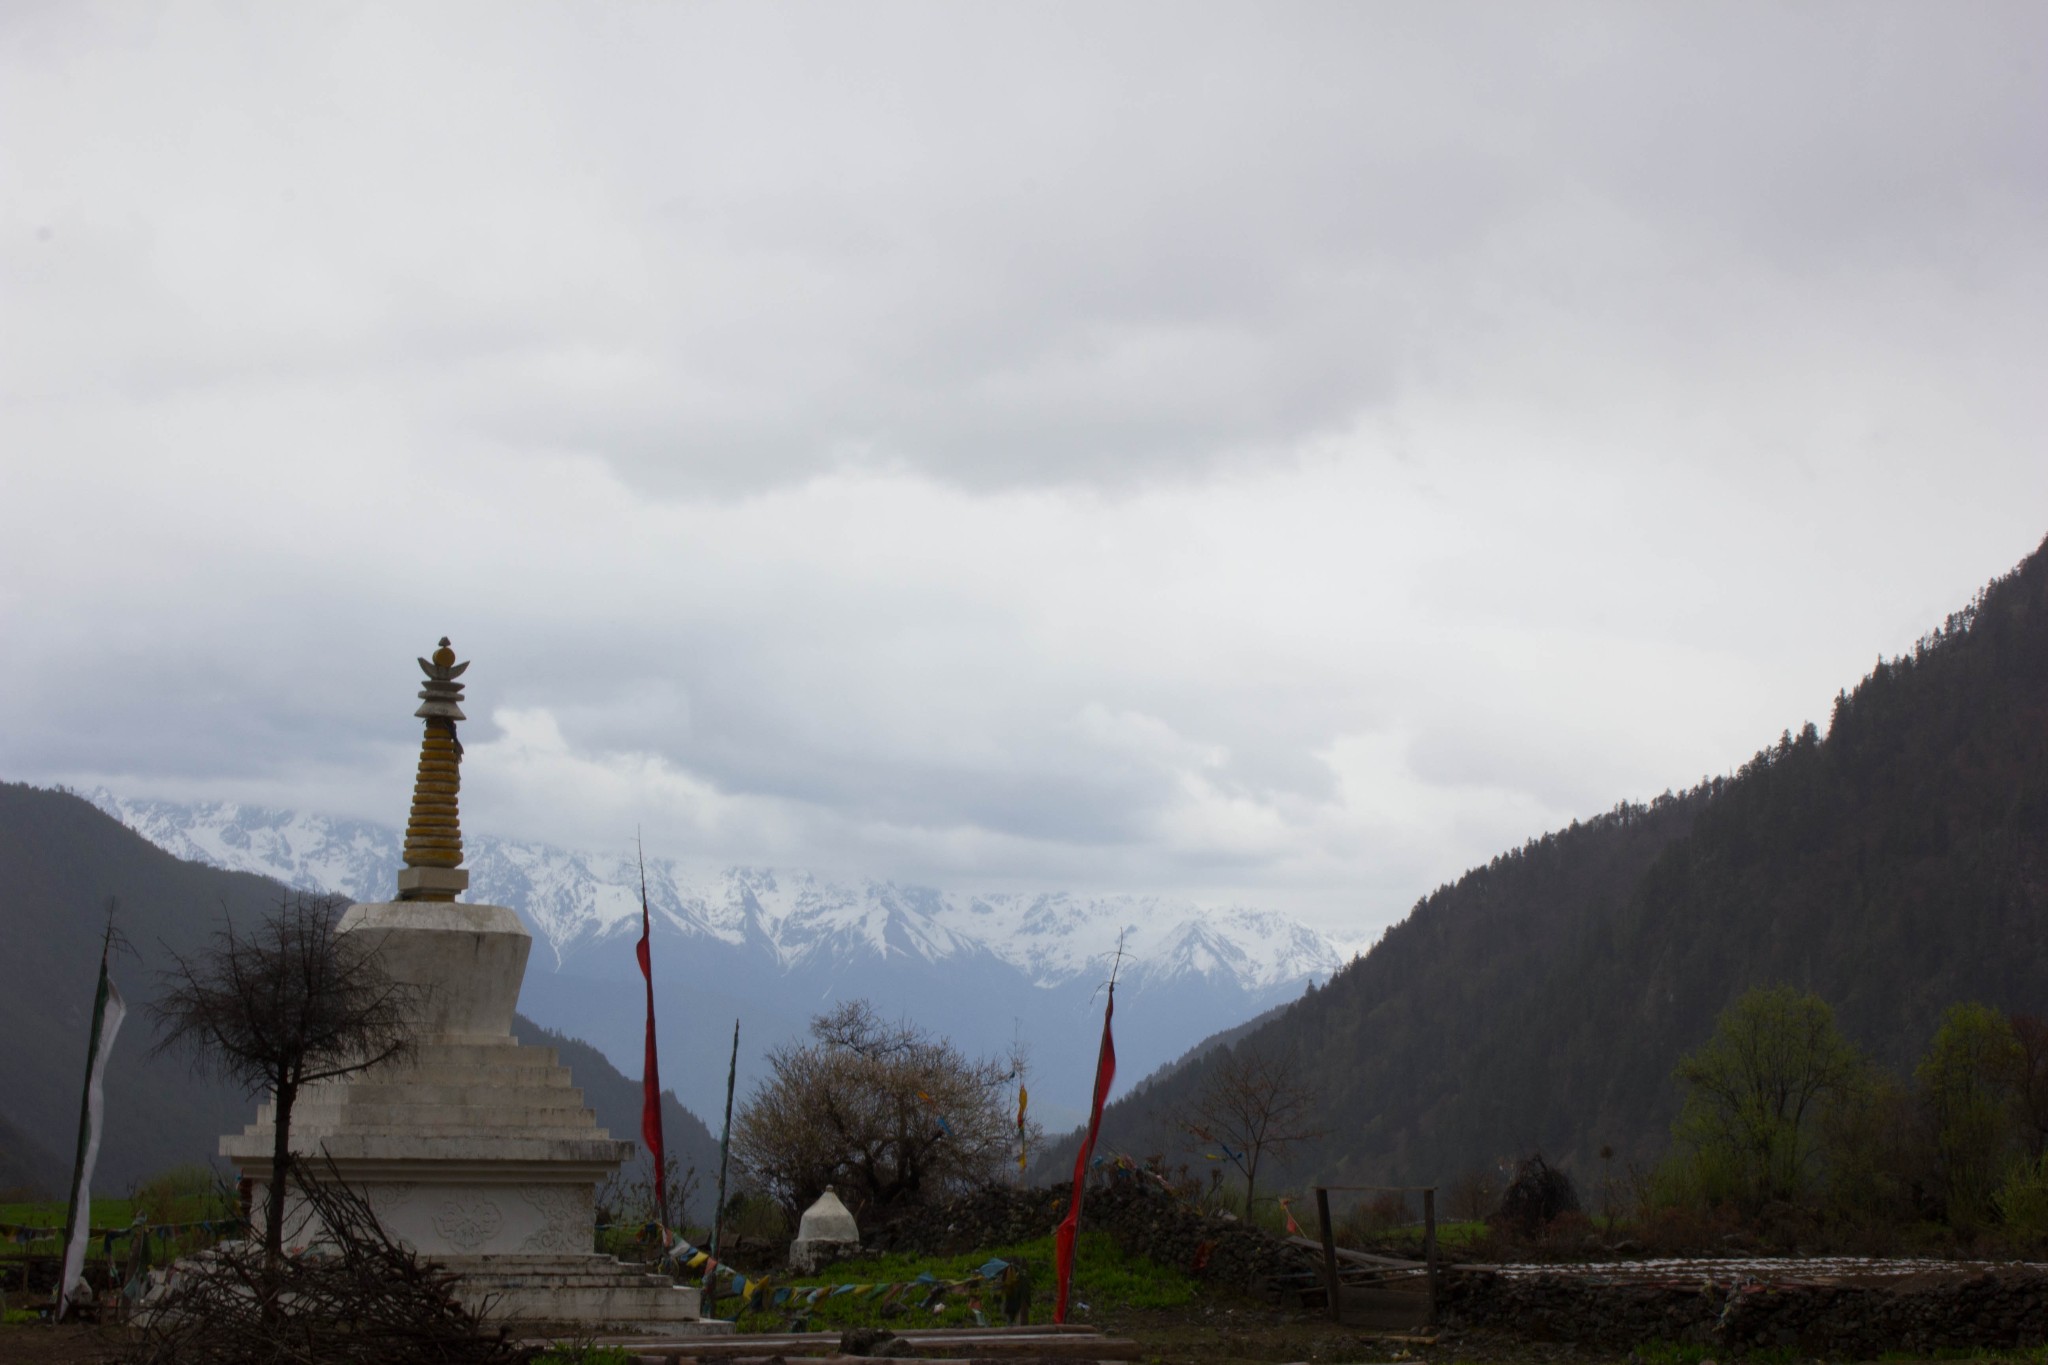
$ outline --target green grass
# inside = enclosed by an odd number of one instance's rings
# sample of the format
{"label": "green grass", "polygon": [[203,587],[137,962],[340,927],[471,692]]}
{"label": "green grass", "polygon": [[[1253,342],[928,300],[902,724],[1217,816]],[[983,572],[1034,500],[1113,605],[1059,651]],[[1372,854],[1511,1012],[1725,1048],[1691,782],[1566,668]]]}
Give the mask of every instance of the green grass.
{"label": "green grass", "polygon": [[[597,1251],[631,1262],[652,1261],[661,1253],[658,1245],[642,1239],[643,1223],[616,1223],[595,1229],[594,1245]],[[708,1248],[710,1240],[709,1229],[685,1227],[677,1231],[683,1240],[696,1247]]]}
{"label": "green grass", "polygon": [[[1488,1224],[1480,1220],[1441,1222],[1437,1225],[1438,1244],[1441,1248],[1453,1250],[1466,1248],[1489,1232]],[[1420,1249],[1424,1239],[1423,1229],[1419,1226],[1399,1228],[1387,1236],[1389,1241],[1411,1242]]]}
{"label": "green grass", "polygon": [[[229,1216],[218,1196],[210,1195],[142,1201],[128,1198],[96,1198],[91,1201],[90,1225],[93,1229],[125,1231],[131,1227],[138,1207],[145,1209],[149,1225],[195,1223]],[[63,1201],[0,1203],[0,1223],[52,1229],[52,1235],[24,1245],[10,1236],[0,1239],[0,1261],[56,1255],[68,1205]],[[158,1262],[201,1249],[217,1240],[217,1235],[196,1229],[167,1240],[151,1239],[151,1255]],[[105,1239],[95,1236],[86,1242],[87,1263],[98,1264],[106,1260]],[[114,1259],[125,1263],[130,1251],[129,1239],[119,1238],[114,1241]]]}
{"label": "green grass", "polygon": [[[183,1197],[145,1203],[129,1198],[94,1198],[91,1202],[91,1227],[127,1229],[140,1206],[151,1224],[186,1223],[231,1216],[232,1212],[218,1197]],[[0,1223],[62,1229],[67,1207],[64,1201],[39,1201],[24,1203],[0,1204]]]}
{"label": "green grass", "polygon": [[[41,1201],[29,1203],[0,1204],[0,1222],[28,1226],[62,1228],[66,1217],[66,1203],[62,1201]],[[91,1200],[91,1224],[96,1227],[126,1227],[133,1221],[134,1207],[132,1199],[96,1199]]]}
{"label": "green grass", "polygon": [[534,1357],[533,1365],[632,1365],[635,1356],[622,1348],[588,1345],[577,1347],[560,1347],[543,1352]]}
{"label": "green grass", "polygon": [[[1701,1365],[1701,1361],[1727,1358],[1727,1347],[1695,1342],[1654,1342],[1637,1347],[1635,1355],[1646,1365]],[[1749,1349],[1742,1354],[1743,1365],[1792,1365],[1805,1358],[1796,1350],[1790,1347]]]}
{"label": "green grass", "polygon": [[[758,1308],[739,1317],[742,1331],[767,1331],[785,1328],[835,1331],[857,1326],[926,1327],[975,1325],[977,1307],[989,1323],[1002,1321],[996,1286],[972,1286],[948,1294],[935,1309],[921,1306],[922,1291],[909,1291],[893,1306],[849,1296],[821,1299],[817,1305]],[[1070,1314],[1082,1318],[1101,1309],[1176,1307],[1190,1302],[1196,1294],[1196,1282],[1180,1272],[1121,1252],[1107,1232],[1093,1231],[1080,1235],[1070,1297]],[[1048,1321],[1054,1288],[1052,1236],[1027,1242],[943,1258],[898,1256],[861,1260],[832,1267],[820,1275],[790,1279],[768,1277],[773,1286],[811,1287],[912,1281],[925,1272],[946,1283],[963,1280],[992,1258],[1027,1266],[1034,1286],[1033,1321]],[[728,1294],[719,1300],[720,1315],[732,1312],[736,1300]]]}

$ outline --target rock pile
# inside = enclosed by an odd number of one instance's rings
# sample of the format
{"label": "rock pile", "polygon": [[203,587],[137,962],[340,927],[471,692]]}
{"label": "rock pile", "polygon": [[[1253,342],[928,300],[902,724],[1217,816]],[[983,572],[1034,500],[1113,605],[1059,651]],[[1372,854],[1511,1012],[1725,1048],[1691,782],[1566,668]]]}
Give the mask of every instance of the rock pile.
{"label": "rock pile", "polygon": [[1069,1191],[1055,1188],[1025,1189],[993,1185],[936,1203],[911,1208],[886,1226],[873,1229],[864,1241],[870,1249],[920,1255],[953,1255],[1025,1241],[1046,1235],[1064,1217]]}
{"label": "rock pile", "polygon": [[1084,1208],[1084,1224],[1108,1228],[1122,1247],[1165,1265],[1175,1266],[1202,1280],[1249,1292],[1267,1278],[1314,1270],[1315,1260],[1310,1253],[1235,1219],[1203,1213],[1152,1185],[1132,1180],[1090,1193]]}

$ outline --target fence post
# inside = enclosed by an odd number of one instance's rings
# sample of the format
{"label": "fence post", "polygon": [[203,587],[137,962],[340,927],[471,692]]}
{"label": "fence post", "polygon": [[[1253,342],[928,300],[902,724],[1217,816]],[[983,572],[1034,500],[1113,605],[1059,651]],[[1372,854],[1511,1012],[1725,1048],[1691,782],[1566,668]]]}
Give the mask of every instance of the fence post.
{"label": "fence post", "polygon": [[1427,1268],[1428,1300],[1428,1322],[1431,1327],[1437,1326],[1438,1315],[1439,1273],[1435,1201],[1436,1187],[1428,1187],[1422,1191],[1425,1232],[1425,1256]]}
{"label": "fence post", "polygon": [[1330,1320],[1334,1323],[1341,1323],[1337,1263],[1327,1187],[1316,1187],[1316,1197]]}

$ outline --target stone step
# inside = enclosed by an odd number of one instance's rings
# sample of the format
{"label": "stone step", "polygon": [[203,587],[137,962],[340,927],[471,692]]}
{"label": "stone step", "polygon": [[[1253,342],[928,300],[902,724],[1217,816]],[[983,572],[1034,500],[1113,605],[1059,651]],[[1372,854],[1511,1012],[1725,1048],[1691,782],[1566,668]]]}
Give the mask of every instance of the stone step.
{"label": "stone step", "polygon": [[[400,1123],[374,1128],[356,1124],[326,1126],[292,1125],[292,1148],[300,1154],[318,1154],[322,1149],[347,1140],[364,1152],[371,1150],[361,1144],[386,1145],[401,1139],[427,1144],[469,1141],[481,1151],[511,1144],[559,1143],[592,1144],[610,1148],[618,1143],[590,1124],[575,1126],[501,1126],[480,1132],[474,1120],[459,1123],[439,1124]],[[267,1153],[271,1129],[243,1134],[244,1139],[260,1138]]]}
{"label": "stone step", "polygon": [[646,1267],[595,1252],[571,1255],[447,1256],[435,1258],[437,1264],[459,1275],[455,1290],[467,1303],[487,1304],[490,1317],[662,1330],[686,1327],[692,1332],[730,1332],[731,1323],[707,1322],[701,1318],[701,1292],[693,1286],[671,1284],[667,1277],[649,1273]]}
{"label": "stone step", "polygon": [[[386,1103],[295,1106],[292,1118],[293,1131],[418,1131],[461,1128],[486,1133],[502,1133],[544,1128],[596,1130],[595,1114],[580,1103],[518,1103],[509,1101],[501,1104]],[[272,1128],[272,1115],[260,1111],[255,1127]]]}
{"label": "stone step", "polygon": [[435,1264],[461,1276],[464,1284],[506,1287],[550,1285],[602,1285],[663,1290],[692,1287],[675,1285],[669,1276],[656,1273],[645,1263],[625,1262],[605,1253],[594,1252],[566,1255],[528,1254],[501,1255],[435,1256]]}
{"label": "stone step", "polygon": [[411,1059],[391,1064],[398,1067],[419,1066],[478,1067],[504,1065],[559,1067],[559,1056],[555,1048],[521,1045],[507,1037],[502,1043],[440,1042],[430,1039],[419,1040]]}
{"label": "stone step", "polygon": [[579,1272],[564,1271],[541,1274],[514,1273],[498,1274],[483,1272],[465,1275],[464,1283],[490,1287],[534,1287],[607,1286],[665,1290],[676,1287],[668,1277],[655,1275],[628,1275],[615,1270],[591,1270]]}
{"label": "stone step", "polygon": [[496,1084],[550,1088],[571,1086],[574,1080],[567,1068],[556,1066],[539,1066],[508,1062],[504,1064],[389,1066],[378,1067],[349,1078],[347,1083],[309,1087],[305,1094],[327,1093],[364,1084],[394,1084],[465,1085]]}
{"label": "stone step", "polygon": [[[634,1156],[635,1143],[603,1136],[602,1130],[585,1127],[571,1130],[521,1129],[479,1131],[472,1126],[444,1132],[403,1130],[388,1132],[338,1131],[322,1133],[305,1131],[294,1125],[292,1148],[300,1157],[329,1155],[346,1169],[361,1161],[384,1165],[394,1162],[540,1162],[610,1168]],[[219,1150],[239,1163],[268,1164],[273,1135],[267,1130],[256,1130],[221,1138]],[[603,1171],[594,1169],[587,1174],[592,1185],[602,1177]]]}
{"label": "stone step", "polygon": [[535,1106],[548,1108],[587,1107],[581,1088],[570,1085],[520,1085],[500,1083],[497,1078],[471,1075],[454,1081],[427,1082],[408,1079],[365,1080],[343,1091],[320,1091],[302,1096],[295,1106],[295,1114],[310,1106],[374,1104],[447,1104],[496,1107],[511,1106]]}
{"label": "stone step", "polygon": [[509,1274],[585,1273],[595,1267],[608,1272],[635,1275],[651,1273],[650,1266],[641,1262],[625,1262],[612,1255],[594,1251],[571,1253],[441,1254],[431,1258],[435,1265],[460,1275],[467,1275],[491,1272]]}
{"label": "stone step", "polygon": [[[531,1112],[554,1116],[590,1112],[578,1088],[513,1090],[479,1087],[467,1094],[424,1087],[383,1093],[329,1095],[301,1100],[293,1108],[294,1125],[315,1116],[331,1116],[354,1110],[402,1109],[416,1114],[429,1109],[461,1109],[497,1115]],[[267,1127],[275,1122],[275,1106],[267,1103],[258,1106],[255,1122]]]}
{"label": "stone step", "polygon": [[701,1322],[701,1295],[697,1289],[680,1287],[608,1286],[595,1285],[571,1287],[496,1285],[465,1279],[457,1284],[457,1295],[472,1304],[488,1299],[488,1316],[495,1320],[512,1319],[650,1327]]}

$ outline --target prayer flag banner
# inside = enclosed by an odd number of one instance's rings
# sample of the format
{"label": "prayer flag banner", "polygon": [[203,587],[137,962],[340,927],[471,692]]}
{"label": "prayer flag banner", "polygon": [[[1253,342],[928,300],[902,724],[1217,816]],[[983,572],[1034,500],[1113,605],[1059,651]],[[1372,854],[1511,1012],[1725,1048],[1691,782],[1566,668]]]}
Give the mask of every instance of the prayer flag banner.
{"label": "prayer flag banner", "polygon": [[923,1306],[938,1306],[947,1295],[964,1290],[974,1290],[996,1281],[1010,1268],[1009,1263],[994,1257],[959,1281],[943,1281],[930,1271],[922,1272],[913,1280],[890,1283],[849,1283],[811,1287],[775,1285],[765,1277],[750,1278],[728,1267],[666,1227],[648,1225],[641,1230],[644,1240],[658,1235],[668,1243],[660,1261],[729,1277],[729,1292],[741,1298],[741,1311],[814,1306],[824,1299],[846,1295],[889,1304],[920,1290],[914,1301]]}
{"label": "prayer flag banner", "polygon": [[636,946],[636,957],[645,982],[646,998],[646,1023],[644,1048],[642,1138],[652,1158],[657,1208],[662,1218],[667,1218],[665,1148],[661,1112],[653,990],[651,972],[651,927],[643,864],[642,871],[643,932]]}
{"label": "prayer flag banner", "polygon": [[1077,1236],[1089,1162],[1099,1133],[1103,1108],[1115,1074],[1115,1057],[1112,1033],[1114,981],[1109,988],[1088,1127],[1075,1161],[1072,1198],[1068,1214],[1055,1231],[1055,1289],[1054,1324],[1065,1324]]}
{"label": "prayer flag banner", "polygon": [[1020,1082],[1018,1094],[1017,1125],[1019,1141],[1019,1150],[1017,1162],[1020,1179],[1026,1171],[1028,1160],[1028,1148],[1026,1122],[1026,1110],[1028,1102],[1028,1089]]}
{"label": "prayer flag banner", "polygon": [[[90,1183],[100,1145],[104,1120],[104,1078],[108,1056],[126,1011],[125,1003],[108,975],[106,957],[102,954],[82,1118],[81,1148],[74,1173],[69,1225],[71,1232],[60,1273],[57,1318],[64,1319],[77,1289],[82,1286],[85,1255],[90,1235]],[[111,1233],[107,1245],[111,1253]]]}

